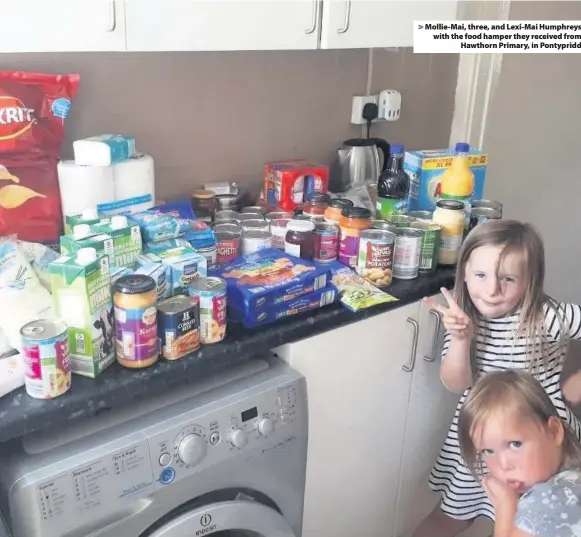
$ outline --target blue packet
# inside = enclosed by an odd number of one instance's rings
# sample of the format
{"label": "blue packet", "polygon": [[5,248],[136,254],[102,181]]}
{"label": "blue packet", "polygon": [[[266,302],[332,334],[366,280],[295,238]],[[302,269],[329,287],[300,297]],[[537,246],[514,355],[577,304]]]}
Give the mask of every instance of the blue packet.
{"label": "blue packet", "polygon": [[126,216],[139,225],[144,241],[148,243],[155,242],[159,242],[176,238],[192,228],[192,222],[189,220],[178,218],[152,210],[149,210],[138,213],[134,213]]}
{"label": "blue packet", "polygon": [[195,220],[196,216],[193,210],[191,203],[189,199],[183,199],[155,206],[151,209],[160,213],[175,217],[184,219]]}
{"label": "blue packet", "polygon": [[168,239],[164,241],[154,242],[144,244],[143,252],[147,254],[148,253],[157,253],[166,250],[168,250],[182,246],[190,246],[190,243],[186,240],[182,238],[176,238],[172,239]]}

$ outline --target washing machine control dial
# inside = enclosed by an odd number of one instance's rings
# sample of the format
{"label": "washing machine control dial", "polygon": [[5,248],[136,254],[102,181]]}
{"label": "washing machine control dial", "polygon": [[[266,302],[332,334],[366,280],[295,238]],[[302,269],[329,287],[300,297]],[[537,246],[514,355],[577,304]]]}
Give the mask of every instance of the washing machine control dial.
{"label": "washing machine control dial", "polygon": [[187,466],[194,466],[203,460],[206,455],[207,449],[206,440],[197,434],[193,433],[185,436],[180,442],[178,448],[178,455],[182,462]]}
{"label": "washing machine control dial", "polygon": [[248,441],[247,434],[244,430],[240,429],[234,429],[230,434],[230,441],[233,446],[238,448],[242,448],[246,445]]}
{"label": "washing machine control dial", "polygon": [[268,418],[263,418],[259,421],[258,426],[258,432],[263,436],[267,436],[273,432],[274,430],[274,423],[272,419]]}

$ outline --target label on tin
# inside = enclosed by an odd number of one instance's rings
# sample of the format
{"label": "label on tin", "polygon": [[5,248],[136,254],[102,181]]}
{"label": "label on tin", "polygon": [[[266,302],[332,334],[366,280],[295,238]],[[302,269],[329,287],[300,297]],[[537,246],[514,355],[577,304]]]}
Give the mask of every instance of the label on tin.
{"label": "label on tin", "polygon": [[118,359],[135,362],[137,364],[140,362],[147,362],[158,355],[157,322],[157,309],[153,306],[143,308],[127,309],[115,306],[115,322],[116,352]]}
{"label": "label on tin", "polygon": [[165,359],[174,360],[182,357],[198,349],[200,344],[199,311],[199,307],[197,301],[191,306],[178,313],[170,314],[159,311],[158,316],[159,325],[162,344],[162,354]]}
{"label": "label on tin", "polygon": [[398,236],[395,242],[393,268],[393,277],[400,279],[412,279],[418,276],[421,247],[421,237],[412,237]]}
{"label": "label on tin", "polygon": [[226,293],[217,294],[210,292],[203,291],[195,294],[199,297],[200,303],[200,334],[201,342],[205,344],[213,343],[221,341],[225,337],[227,320],[226,319],[226,311],[227,302]]}
{"label": "label on tin", "polygon": [[300,258],[301,252],[301,245],[299,244],[293,244],[285,241],[285,253],[292,256],[299,258]]}
{"label": "label on tin", "polygon": [[258,238],[244,237],[243,235],[242,242],[242,251],[243,255],[254,253],[267,248],[271,248],[271,237]]}
{"label": "label on tin", "polygon": [[219,239],[217,246],[217,253],[216,260],[218,264],[224,264],[229,262],[234,259],[238,256],[239,242],[239,238],[235,238],[231,239]]}
{"label": "label on tin", "polygon": [[390,284],[392,280],[392,270],[394,250],[393,243],[387,243],[384,241],[379,242],[372,239],[361,238],[360,243],[359,253],[357,261],[357,270],[358,274],[376,286],[386,286]]}
{"label": "label on tin", "polygon": [[352,268],[356,267],[360,240],[359,236],[347,236],[344,234],[342,234],[340,242],[339,255],[339,261],[344,264]]}
{"label": "label on tin", "polygon": [[314,262],[328,262],[336,260],[337,258],[339,246],[339,240],[337,230],[332,230],[328,232],[320,231],[315,232],[314,239]]}
{"label": "label on tin", "polygon": [[56,397],[68,391],[71,385],[71,374],[67,331],[63,334],[40,342],[32,342],[23,337],[23,360],[25,368],[25,387],[28,395],[35,398],[48,399]]}
{"label": "label on tin", "polygon": [[439,245],[437,241],[438,239],[438,232],[426,230],[423,230],[420,252],[420,271],[430,271],[435,267],[436,261],[436,255]]}
{"label": "label on tin", "polygon": [[378,198],[376,202],[376,210],[378,214],[378,218],[383,220],[388,218],[389,216],[399,214],[405,214],[407,211],[407,206],[408,206],[406,198],[397,199],[387,198]]}

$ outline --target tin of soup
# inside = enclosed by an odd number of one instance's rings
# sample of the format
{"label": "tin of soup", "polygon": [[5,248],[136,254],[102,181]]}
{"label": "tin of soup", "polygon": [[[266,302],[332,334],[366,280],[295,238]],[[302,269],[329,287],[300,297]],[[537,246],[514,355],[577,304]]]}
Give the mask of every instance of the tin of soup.
{"label": "tin of soup", "polygon": [[271,243],[272,247],[281,250],[285,251],[285,239],[287,231],[287,225],[291,220],[288,218],[281,218],[279,219],[271,220],[270,225]]}
{"label": "tin of soup", "polygon": [[417,229],[407,228],[401,228],[396,230],[396,237],[394,250],[393,277],[399,279],[413,279],[417,277],[419,273],[419,265],[421,249],[422,235],[422,231]]}
{"label": "tin of soup", "polygon": [[431,221],[433,216],[433,212],[431,211],[409,211],[406,216],[415,220],[427,221]]}
{"label": "tin of soup", "polygon": [[473,207],[471,212],[470,221],[470,229],[472,229],[478,225],[484,222],[491,220],[501,219],[501,214],[496,209],[484,207]]}
{"label": "tin of soup", "polygon": [[22,352],[25,369],[25,388],[28,395],[38,399],[49,399],[57,397],[67,392],[71,385],[71,371],[69,353],[67,327],[63,322],[45,319],[30,322],[24,325],[20,331],[22,339]]}
{"label": "tin of soup", "polygon": [[315,227],[313,239],[314,243],[313,261],[320,263],[328,263],[337,259],[339,247],[339,226],[334,223],[318,222]]}
{"label": "tin of soup", "polygon": [[215,213],[214,220],[216,224],[223,222],[238,221],[241,213],[231,210],[220,210]]}
{"label": "tin of soup", "polygon": [[418,229],[422,231],[422,237],[420,253],[419,272],[426,273],[432,272],[436,270],[437,266],[438,251],[440,242],[441,226],[432,222],[421,221],[411,222],[410,227],[413,229]]}
{"label": "tin of soup", "polygon": [[217,264],[220,265],[226,264],[234,259],[238,256],[240,244],[240,233],[228,231],[220,231],[215,233],[217,244]]}
{"label": "tin of soup", "polygon": [[260,206],[246,206],[248,207],[244,207],[241,211],[242,214],[257,214],[263,216],[264,216],[265,212],[264,208]]}
{"label": "tin of soup", "polygon": [[372,228],[377,229],[385,231],[389,231],[393,233],[397,228],[397,226],[393,223],[382,220],[373,220],[372,223]]}
{"label": "tin of soup", "polygon": [[362,230],[360,235],[359,248],[356,270],[358,274],[377,287],[385,287],[391,284],[393,275],[394,245],[396,236],[393,232],[376,229]]}
{"label": "tin of soup", "polygon": [[409,227],[409,225],[414,219],[407,215],[399,214],[393,214],[395,215],[390,215],[387,219],[388,222],[395,224],[398,228],[402,228]]}
{"label": "tin of soup", "polygon": [[268,231],[270,226],[270,222],[262,219],[252,219],[250,220],[246,220],[241,222],[241,226],[243,233],[253,230],[264,230]]}
{"label": "tin of soup", "polygon": [[237,223],[233,223],[227,222],[229,223],[221,223],[214,226],[213,230],[215,233],[222,232],[232,232],[236,233],[241,234],[242,229],[240,225]]}
{"label": "tin of soup", "polygon": [[245,255],[259,251],[263,249],[270,248],[272,245],[272,238],[269,231],[261,230],[252,230],[243,233],[241,240],[241,246],[242,254]]}
{"label": "tin of soup", "polygon": [[200,277],[190,283],[187,288],[187,295],[199,300],[200,322],[200,339],[202,343],[207,344],[215,343],[223,340],[226,333],[227,319],[226,321],[227,307],[226,282],[222,278],[214,277]]}
{"label": "tin of soup", "polygon": [[237,220],[242,224],[244,221],[251,220],[264,220],[264,217],[262,213],[242,213],[237,216]]}
{"label": "tin of soup", "polygon": [[157,305],[158,313],[157,317],[159,334],[162,345],[162,356],[168,360],[175,360],[183,357],[197,350],[200,345],[199,301],[197,297],[178,295],[162,301]]}
{"label": "tin of soup", "polygon": [[491,200],[487,200],[481,199],[483,200],[472,200],[471,204],[472,208],[483,208],[492,209],[496,210],[499,214],[499,218],[502,218],[503,212],[503,204],[497,201]]}

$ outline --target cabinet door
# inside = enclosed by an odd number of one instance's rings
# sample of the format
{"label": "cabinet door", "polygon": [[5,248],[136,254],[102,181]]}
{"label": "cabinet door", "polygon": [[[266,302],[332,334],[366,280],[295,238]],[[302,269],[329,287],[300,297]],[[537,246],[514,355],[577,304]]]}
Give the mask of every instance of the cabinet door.
{"label": "cabinet door", "polygon": [[456,20],[457,0],[324,0],[321,39],[321,48],[368,48],[391,47],[407,47],[413,45],[413,20]]}
{"label": "cabinet door", "polygon": [[285,49],[317,49],[318,40],[319,4],[316,0],[303,1],[281,0],[273,1],[256,0],[127,0],[127,39],[128,51],[187,51]]}
{"label": "cabinet door", "polygon": [[2,5],[2,15],[3,23],[0,35],[0,52],[101,51],[125,50],[125,23],[124,0],[3,0]]}
{"label": "cabinet door", "polygon": [[409,363],[414,343],[420,304],[414,303],[368,319],[292,344],[289,351],[280,356],[306,377],[309,409],[309,439],[303,531],[303,537],[335,537],[342,535],[373,537],[392,535],[410,385],[412,375],[401,368]]}
{"label": "cabinet door", "polygon": [[[447,390],[441,381],[439,371],[443,334],[443,329],[438,314],[422,302],[420,314],[420,335],[416,360],[412,376],[411,390],[407,412],[407,423],[404,442],[401,477],[397,506],[397,517],[394,537],[406,537],[412,534],[417,525],[437,504],[441,494],[432,492],[428,485],[429,474],[442,446],[453,417],[460,395]],[[433,298],[445,305],[444,297],[440,294]]]}

